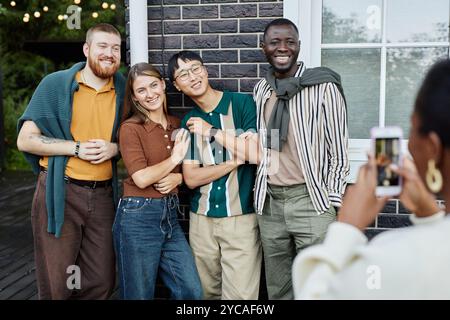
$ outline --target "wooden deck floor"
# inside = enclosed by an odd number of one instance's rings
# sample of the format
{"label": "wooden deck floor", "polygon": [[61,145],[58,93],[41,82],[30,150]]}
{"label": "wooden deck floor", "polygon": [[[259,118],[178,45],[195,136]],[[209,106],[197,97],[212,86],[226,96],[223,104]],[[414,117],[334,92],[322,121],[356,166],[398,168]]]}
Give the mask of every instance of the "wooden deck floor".
{"label": "wooden deck floor", "polygon": [[[36,181],[36,176],[29,172],[6,172],[0,173],[0,300],[38,300],[35,273],[33,241],[31,225],[31,207]],[[164,297],[168,295],[163,288],[157,288],[157,293],[159,297]],[[118,289],[117,285],[111,298],[113,300],[118,299]]]}
{"label": "wooden deck floor", "polygon": [[33,300],[37,299],[37,293],[33,252],[33,244],[30,217],[30,212],[31,204],[35,187],[35,176],[30,173],[11,172],[0,174],[0,300]]}

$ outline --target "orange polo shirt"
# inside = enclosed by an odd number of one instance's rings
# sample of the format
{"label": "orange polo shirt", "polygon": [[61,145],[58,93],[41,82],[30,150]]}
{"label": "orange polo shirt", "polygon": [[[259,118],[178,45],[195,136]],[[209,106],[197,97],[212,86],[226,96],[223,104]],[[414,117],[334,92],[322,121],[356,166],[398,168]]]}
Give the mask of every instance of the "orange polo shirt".
{"label": "orange polo shirt", "polygon": [[[74,92],[73,101],[71,128],[72,135],[75,141],[85,142],[90,139],[102,139],[107,141],[111,141],[116,109],[116,95],[112,76],[106,85],[98,91],[84,83],[82,80],[80,72],[78,72],[75,79],[79,82],[79,90]],[[75,157],[70,157],[65,170],[65,174],[70,177],[75,179],[97,181],[112,179],[112,166],[111,159],[100,164],[92,164],[88,161],[82,160]],[[43,157],[40,161],[40,165],[46,168],[48,167],[48,157]]]}

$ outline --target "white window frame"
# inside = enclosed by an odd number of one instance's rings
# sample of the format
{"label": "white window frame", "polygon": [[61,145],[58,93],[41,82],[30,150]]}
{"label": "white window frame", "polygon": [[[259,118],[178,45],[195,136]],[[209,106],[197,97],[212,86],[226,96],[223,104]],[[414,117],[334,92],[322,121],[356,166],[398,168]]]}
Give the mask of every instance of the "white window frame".
{"label": "white window frame", "polygon": [[[301,38],[301,48],[299,60],[304,61],[307,67],[314,67],[321,66],[321,50],[337,48],[341,49],[352,48],[377,48],[381,50],[380,83],[379,122],[379,126],[385,126],[386,70],[386,57],[387,49],[391,48],[414,47],[450,47],[450,42],[418,42],[412,43],[406,42],[388,43],[386,40],[386,11],[387,9],[386,2],[391,0],[382,0],[383,14],[382,38],[380,43],[357,43],[335,44],[321,44],[322,30],[322,12],[323,0],[283,0],[283,16],[292,21],[298,26]],[[349,139],[349,149],[350,169],[349,182],[353,182],[356,178],[358,168],[368,160],[366,155],[371,146],[370,139]],[[407,152],[407,140],[402,140],[402,147],[403,151]],[[450,57],[450,48],[449,50],[449,59]]]}

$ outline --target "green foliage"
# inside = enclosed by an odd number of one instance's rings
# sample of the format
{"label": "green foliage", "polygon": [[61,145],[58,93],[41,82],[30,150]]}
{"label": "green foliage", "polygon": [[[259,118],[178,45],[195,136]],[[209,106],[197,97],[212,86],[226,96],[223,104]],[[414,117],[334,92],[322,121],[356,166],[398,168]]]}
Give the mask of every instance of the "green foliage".
{"label": "green foliage", "polygon": [[1,61],[0,66],[3,72],[4,106],[5,139],[6,147],[6,163],[7,169],[25,169],[29,167],[21,153],[17,150],[16,146],[17,134],[16,129],[17,121],[24,111],[37,85],[46,74],[54,71],[54,66],[52,62],[42,57],[29,53],[21,51],[22,52],[10,52],[4,55]]}
{"label": "green foliage", "polygon": [[22,114],[26,107],[28,99],[27,98],[20,100],[19,96],[15,97],[9,96],[5,98],[4,105],[5,127],[6,158],[6,169],[11,169],[15,170],[20,169],[26,169],[30,168],[30,167],[23,156],[22,153],[17,150],[16,145],[17,136],[16,131],[16,126],[17,120]]}

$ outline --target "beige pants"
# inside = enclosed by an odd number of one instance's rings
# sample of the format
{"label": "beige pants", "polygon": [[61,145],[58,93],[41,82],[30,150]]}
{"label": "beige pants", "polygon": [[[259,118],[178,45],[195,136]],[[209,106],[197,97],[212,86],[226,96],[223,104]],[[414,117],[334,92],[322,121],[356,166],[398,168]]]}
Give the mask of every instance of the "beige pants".
{"label": "beige pants", "polygon": [[212,218],[190,212],[190,221],[189,239],[202,285],[204,295],[204,299],[241,300],[258,299],[261,270],[262,251],[256,215],[250,214],[221,218]]}

